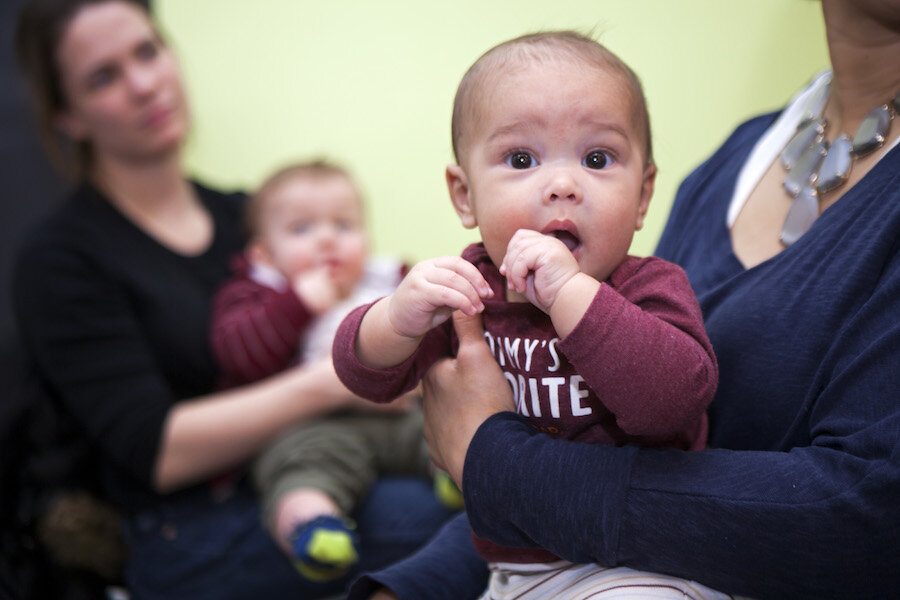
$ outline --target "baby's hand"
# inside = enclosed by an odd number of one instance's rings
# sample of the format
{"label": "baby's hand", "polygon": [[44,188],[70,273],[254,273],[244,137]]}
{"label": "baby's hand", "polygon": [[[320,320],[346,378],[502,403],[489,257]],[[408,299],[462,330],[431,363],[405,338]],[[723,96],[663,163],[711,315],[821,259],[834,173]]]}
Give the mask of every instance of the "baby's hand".
{"label": "baby's hand", "polygon": [[292,283],[294,291],[313,314],[321,315],[335,305],[340,298],[336,285],[327,266],[321,266],[306,270],[297,275]]}
{"label": "baby's hand", "polygon": [[566,246],[559,240],[552,236],[542,234],[532,230],[520,229],[511,237],[500,271],[507,279],[507,284],[509,288],[523,295],[535,306],[548,313],[563,285],[581,271],[578,262]]}
{"label": "baby's hand", "polygon": [[484,307],[481,299],[492,297],[494,292],[475,266],[460,257],[447,256],[423,261],[412,268],[390,298],[388,312],[390,323],[396,333],[409,338],[418,338],[437,325],[447,320],[455,309],[469,315],[482,311]]}

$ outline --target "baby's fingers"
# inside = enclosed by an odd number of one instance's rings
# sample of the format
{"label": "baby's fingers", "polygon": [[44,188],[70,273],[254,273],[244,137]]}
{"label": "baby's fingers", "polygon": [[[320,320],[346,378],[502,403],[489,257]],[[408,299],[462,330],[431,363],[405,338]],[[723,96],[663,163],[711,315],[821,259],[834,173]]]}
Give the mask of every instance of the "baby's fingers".
{"label": "baby's fingers", "polygon": [[481,272],[470,262],[460,257],[447,256],[434,259],[432,264],[439,279],[450,287],[471,297],[470,291],[475,293],[474,302],[478,302],[482,298],[488,298],[493,297],[493,291]]}
{"label": "baby's fingers", "polygon": [[546,237],[536,232],[528,230],[519,230],[510,241],[501,268],[501,272],[507,279],[508,287],[520,293],[525,292],[529,275],[533,275],[538,257],[542,252],[541,245]]}
{"label": "baby's fingers", "polygon": [[477,269],[469,262],[457,257],[447,257],[433,260],[431,267],[423,273],[425,283],[431,287],[428,295],[433,298],[434,304],[460,310],[470,315],[483,310],[482,298],[492,297],[493,293],[485,279]]}

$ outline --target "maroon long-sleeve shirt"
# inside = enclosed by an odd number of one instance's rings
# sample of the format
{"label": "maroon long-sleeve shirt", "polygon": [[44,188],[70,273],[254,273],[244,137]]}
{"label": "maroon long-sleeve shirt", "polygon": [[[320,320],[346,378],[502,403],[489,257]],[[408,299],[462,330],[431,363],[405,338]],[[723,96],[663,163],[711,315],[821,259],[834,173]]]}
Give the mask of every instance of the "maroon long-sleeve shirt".
{"label": "maroon long-sleeve shirt", "polygon": [[[486,300],[483,318],[486,339],[514,394],[518,413],[528,418],[534,427],[556,437],[594,443],[699,449],[705,445],[707,430],[705,410],[713,398],[718,378],[717,364],[703,325],[701,311],[682,268],[657,258],[628,257],[603,283],[583,318],[569,335],[559,340],[548,315],[529,303],[505,302],[505,281],[480,243],[468,247],[462,255],[479,269],[493,289],[495,298]],[[440,358],[455,354],[457,344],[450,321],[426,334],[416,353],[402,364],[380,371],[362,365],[355,354],[355,339],[368,304],[353,311],[339,327],[333,351],[335,367],[344,384],[356,394],[380,402],[388,401],[413,388],[432,364]],[[475,538],[479,551],[489,561],[526,562],[548,562],[557,558],[544,550],[509,549]]]}
{"label": "maroon long-sleeve shirt", "polygon": [[298,351],[303,331],[311,324],[314,315],[288,285],[274,287],[257,282],[250,275],[250,264],[243,256],[234,260],[232,278],[218,291],[213,300],[210,336],[212,350],[222,373],[221,387],[225,388],[252,382],[281,371],[298,360]]}
{"label": "maroon long-sleeve shirt", "polygon": [[252,264],[242,254],[232,261],[232,277],[221,287],[213,298],[210,328],[211,347],[221,373],[220,386],[224,388],[249,383],[279,372],[290,366],[329,356],[335,331],[339,323],[353,307],[391,293],[408,270],[406,264],[388,257],[367,258],[363,271],[349,296],[339,301],[323,314],[315,315],[278,272],[271,268]]}

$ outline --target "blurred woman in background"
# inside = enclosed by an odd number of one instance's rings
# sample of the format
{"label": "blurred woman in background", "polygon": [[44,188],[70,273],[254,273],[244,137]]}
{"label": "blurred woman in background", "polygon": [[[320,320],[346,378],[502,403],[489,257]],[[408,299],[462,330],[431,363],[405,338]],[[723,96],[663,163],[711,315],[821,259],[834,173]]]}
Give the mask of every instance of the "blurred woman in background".
{"label": "blurred woman in background", "polygon": [[[53,396],[97,451],[102,493],[125,515],[125,540],[130,551],[124,579],[132,598],[180,598],[319,597],[340,591],[346,580],[319,585],[303,581],[263,529],[254,495],[241,475],[241,467],[263,446],[292,424],[336,410],[373,407],[349,394],[338,381],[329,360],[291,370],[254,385],[216,393],[216,372],[207,342],[211,294],[229,275],[228,262],[245,245],[240,220],[244,195],[218,192],[187,177],[181,153],[191,122],[178,62],[140,1],[132,0],[33,0],[20,13],[16,40],[19,63],[29,82],[39,122],[56,162],[65,168],[76,184],[68,200],[30,235],[20,253],[15,270],[14,299],[21,334]],[[379,483],[359,518],[364,545],[361,569],[401,557],[423,542],[449,513],[437,504],[426,482],[404,480]]]}

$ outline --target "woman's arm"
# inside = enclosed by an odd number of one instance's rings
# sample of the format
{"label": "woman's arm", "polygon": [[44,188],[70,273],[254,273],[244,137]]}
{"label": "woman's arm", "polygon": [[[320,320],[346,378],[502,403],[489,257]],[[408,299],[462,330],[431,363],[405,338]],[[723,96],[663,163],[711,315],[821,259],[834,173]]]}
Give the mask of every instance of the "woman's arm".
{"label": "woman's arm", "polygon": [[427,545],[411,556],[378,572],[365,575],[352,584],[347,600],[386,600],[390,599],[415,600],[426,598],[433,600],[464,600],[478,597],[486,589],[488,572],[486,564],[474,549],[468,521],[463,513],[446,524]]}
{"label": "woman's arm", "polygon": [[[453,314],[453,325],[459,338],[458,358],[442,360],[434,364],[423,380],[425,395],[425,408],[430,424],[447,423],[447,427],[434,426],[426,429],[425,434],[433,451],[432,458],[439,467],[451,469],[451,475],[456,481],[460,480],[465,449],[483,419],[498,411],[512,410],[513,404],[510,389],[484,341],[480,314],[468,317],[456,310]],[[413,600],[424,598],[455,600],[478,597],[487,585],[487,565],[474,549],[470,528],[467,517],[463,514],[448,523],[429,543],[414,555],[378,572],[367,574],[354,582],[347,600],[388,600],[392,599]],[[446,421],[444,411],[458,400],[461,410],[453,412],[454,421]],[[507,392],[487,394],[480,393],[489,388]],[[487,369],[474,368],[479,362],[494,366]],[[480,397],[487,402],[466,402]],[[480,373],[486,377],[479,380],[475,373]]]}
{"label": "woman's arm", "polygon": [[722,591],[763,598],[885,598],[898,589],[898,495],[900,491],[896,437],[900,421],[878,423],[882,445],[893,435],[895,450],[880,460],[862,460],[834,448],[808,448],[787,452],[739,452],[724,450],[689,452],[595,446],[555,440],[535,433],[513,415],[491,417],[479,430],[469,448],[463,490],[473,529],[477,534],[503,544],[538,544],[571,561],[621,565],[693,579]]}
{"label": "woman's arm", "polygon": [[297,422],[323,415],[335,410],[352,406],[377,410],[377,406],[351,395],[336,377],[331,361],[325,361],[295,368],[257,383],[201,398],[179,402],[169,411],[164,427],[154,474],[154,484],[158,491],[165,492],[203,480],[246,461],[278,434]]}
{"label": "woman's arm", "polygon": [[452,316],[454,329],[458,337],[459,345],[456,358],[442,360],[434,364],[422,380],[423,385],[425,424],[424,434],[430,448],[432,459],[438,467],[444,469],[459,486],[462,482],[463,466],[467,449],[480,425],[488,418],[497,413],[515,410],[511,389],[493,357],[485,340],[480,313],[469,317],[456,310]]}
{"label": "woman's arm", "polygon": [[[886,597],[900,587],[900,538],[897,533],[900,522],[900,409],[895,400],[900,381],[896,360],[900,353],[900,324],[884,327],[885,320],[873,319],[881,325],[878,332],[853,331],[840,375],[830,382],[809,412],[811,445],[770,452],[713,449],[696,452],[611,447],[556,440],[537,433],[519,416],[489,408],[479,409],[478,418],[492,414],[472,433],[470,410],[481,403],[494,404],[498,388],[468,384],[493,375],[497,368],[490,360],[470,362],[464,377],[448,369],[434,372],[426,397],[426,428],[434,452],[462,486],[473,531],[502,545],[543,547],[570,561],[623,565],[692,579],[727,592],[767,598]],[[898,297],[900,286],[887,284],[880,292]],[[872,300],[877,311],[886,309],[885,298]]]}
{"label": "woman's arm", "polygon": [[[101,259],[82,251],[82,246],[61,238],[58,228],[52,235],[35,239],[20,256],[15,275],[15,302],[21,334],[50,386],[79,426],[106,457],[149,487],[163,492],[203,481],[243,462],[279,432],[296,422],[349,405],[370,406],[350,394],[337,380],[330,363],[299,368],[252,386],[198,397],[178,398],[161,365],[164,360],[181,367],[170,376],[180,378],[183,389],[208,390],[212,387],[211,376],[197,374],[200,368],[210,369],[199,353],[209,350],[205,324],[205,296],[180,289],[196,282],[188,281],[157,300],[149,293],[167,293],[165,284],[137,299],[107,265],[97,265]],[[154,311],[182,319],[161,332],[149,331],[146,322],[137,316]]]}

